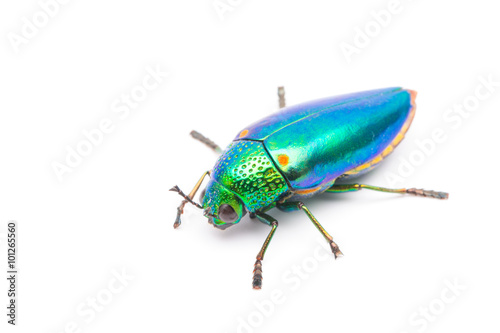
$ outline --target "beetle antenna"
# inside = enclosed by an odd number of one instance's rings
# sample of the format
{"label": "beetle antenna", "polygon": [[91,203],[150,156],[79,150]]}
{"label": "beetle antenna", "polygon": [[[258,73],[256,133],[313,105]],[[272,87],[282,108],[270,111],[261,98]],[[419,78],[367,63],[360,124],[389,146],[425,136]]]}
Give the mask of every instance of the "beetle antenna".
{"label": "beetle antenna", "polygon": [[170,191],[176,192],[184,198],[185,198],[177,209],[177,213],[176,218],[174,224],[174,228],[178,228],[180,226],[181,222],[181,215],[183,214],[183,210],[186,203],[190,203],[201,209],[202,207],[187,196],[183,193],[177,185],[170,189]]}
{"label": "beetle antenna", "polygon": [[178,228],[180,226],[181,222],[181,215],[183,214],[183,210],[186,203],[190,203],[201,209],[203,209],[201,205],[196,203],[192,200],[199,189],[204,179],[207,175],[210,175],[210,171],[206,171],[201,177],[196,184],[193,189],[187,197],[180,189],[177,185],[173,187],[173,188],[169,190],[172,191],[179,193],[184,199],[181,203],[179,207],[177,209],[177,215],[174,224],[174,228]]}
{"label": "beetle antenna", "polygon": [[188,196],[183,193],[177,185],[174,186],[174,187],[169,190],[172,191],[176,192],[184,198],[185,200],[186,201],[192,204],[198,208],[201,209],[203,209],[203,207],[199,204],[195,202]]}

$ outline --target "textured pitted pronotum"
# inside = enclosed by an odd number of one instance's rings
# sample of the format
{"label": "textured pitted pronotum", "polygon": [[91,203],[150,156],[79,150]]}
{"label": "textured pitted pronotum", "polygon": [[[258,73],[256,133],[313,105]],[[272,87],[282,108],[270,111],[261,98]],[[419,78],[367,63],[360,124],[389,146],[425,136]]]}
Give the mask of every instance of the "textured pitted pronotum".
{"label": "textured pitted pronotum", "polygon": [[[336,259],[343,254],[333,239],[304,204],[303,200],[322,193],[340,193],[368,189],[382,192],[408,194],[447,200],[448,193],[411,188],[392,189],[362,184],[335,184],[339,180],[348,180],[372,170],[391,153],[404,137],[414,117],[416,92],[401,88],[390,88],[361,92],[318,100],[285,108],[284,88],[280,86],[278,93],[281,110],[241,130],[230,145],[223,151],[212,170],[204,173],[188,196],[176,186],[171,190],[179,193],[184,199],[178,209],[174,227],[180,226],[184,206],[188,202],[203,210],[210,223],[216,228],[224,229],[238,223],[246,212],[272,228],[257,256],[254,267],[253,288],[260,289],[262,285],[262,261],[267,248],[278,226],[278,221],[265,213],[275,207],[284,211],[302,210],[327,240]],[[215,143],[194,130],[191,135],[217,152],[222,151]],[[202,195],[200,205],[192,200],[207,174],[210,179]]]}

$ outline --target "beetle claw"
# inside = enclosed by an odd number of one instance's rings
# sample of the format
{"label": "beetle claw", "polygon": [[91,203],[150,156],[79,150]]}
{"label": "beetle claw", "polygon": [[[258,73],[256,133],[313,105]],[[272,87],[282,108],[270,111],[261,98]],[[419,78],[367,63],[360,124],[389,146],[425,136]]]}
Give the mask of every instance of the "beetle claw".
{"label": "beetle claw", "polygon": [[334,255],[335,259],[340,258],[338,257],[343,257],[343,254],[340,250],[338,246],[334,241],[330,241],[330,243],[331,249]]}
{"label": "beetle claw", "polygon": [[176,185],[169,190],[170,191],[178,192],[179,193],[180,192],[180,188]]}

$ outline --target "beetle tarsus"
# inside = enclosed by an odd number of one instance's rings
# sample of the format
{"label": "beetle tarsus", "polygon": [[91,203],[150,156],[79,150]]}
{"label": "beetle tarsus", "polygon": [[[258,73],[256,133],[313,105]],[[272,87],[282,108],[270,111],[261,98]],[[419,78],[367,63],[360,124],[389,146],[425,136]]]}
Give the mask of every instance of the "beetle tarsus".
{"label": "beetle tarsus", "polygon": [[279,86],[281,87],[278,87],[279,106],[280,109],[285,107],[286,106],[285,97],[285,91],[283,86]]}
{"label": "beetle tarsus", "polygon": [[410,194],[417,196],[430,197],[438,199],[444,200],[448,199],[449,195],[449,193],[430,190],[418,189],[414,188],[411,188],[406,190],[407,193]]}
{"label": "beetle tarsus", "polygon": [[181,224],[181,214],[183,213],[183,209],[180,207],[183,206],[184,202],[177,209],[177,215],[174,223],[173,226],[175,229],[179,227]]}
{"label": "beetle tarsus", "polygon": [[183,200],[177,209],[177,215],[173,226],[175,229],[179,227],[181,224],[181,215],[183,214],[183,210],[186,203],[188,203],[188,201],[187,200]]}
{"label": "beetle tarsus", "polygon": [[177,185],[174,186],[170,189],[168,190],[171,191],[176,192],[180,194],[181,196],[185,197],[184,193],[183,193]]}
{"label": "beetle tarsus", "polygon": [[253,289],[260,290],[262,287],[262,263],[260,259],[257,259],[254,265],[253,276],[253,284],[252,282]]}
{"label": "beetle tarsus", "polygon": [[332,240],[330,242],[330,246],[335,258],[336,259],[344,256],[343,254],[336,243]]}
{"label": "beetle tarsus", "polygon": [[222,153],[222,149],[214,142],[200,133],[194,130],[193,129],[190,133],[191,136],[195,139],[203,143],[207,146],[213,150],[217,153],[220,154]]}

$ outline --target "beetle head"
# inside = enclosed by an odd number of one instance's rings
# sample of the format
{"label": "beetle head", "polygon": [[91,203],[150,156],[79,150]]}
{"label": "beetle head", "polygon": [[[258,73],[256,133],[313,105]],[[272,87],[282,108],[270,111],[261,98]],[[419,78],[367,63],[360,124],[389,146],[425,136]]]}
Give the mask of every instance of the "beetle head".
{"label": "beetle head", "polygon": [[243,203],[237,195],[220,184],[215,180],[211,178],[203,194],[202,192],[203,198],[201,198],[205,216],[209,219],[209,223],[222,230],[239,222],[246,213],[246,211]]}

